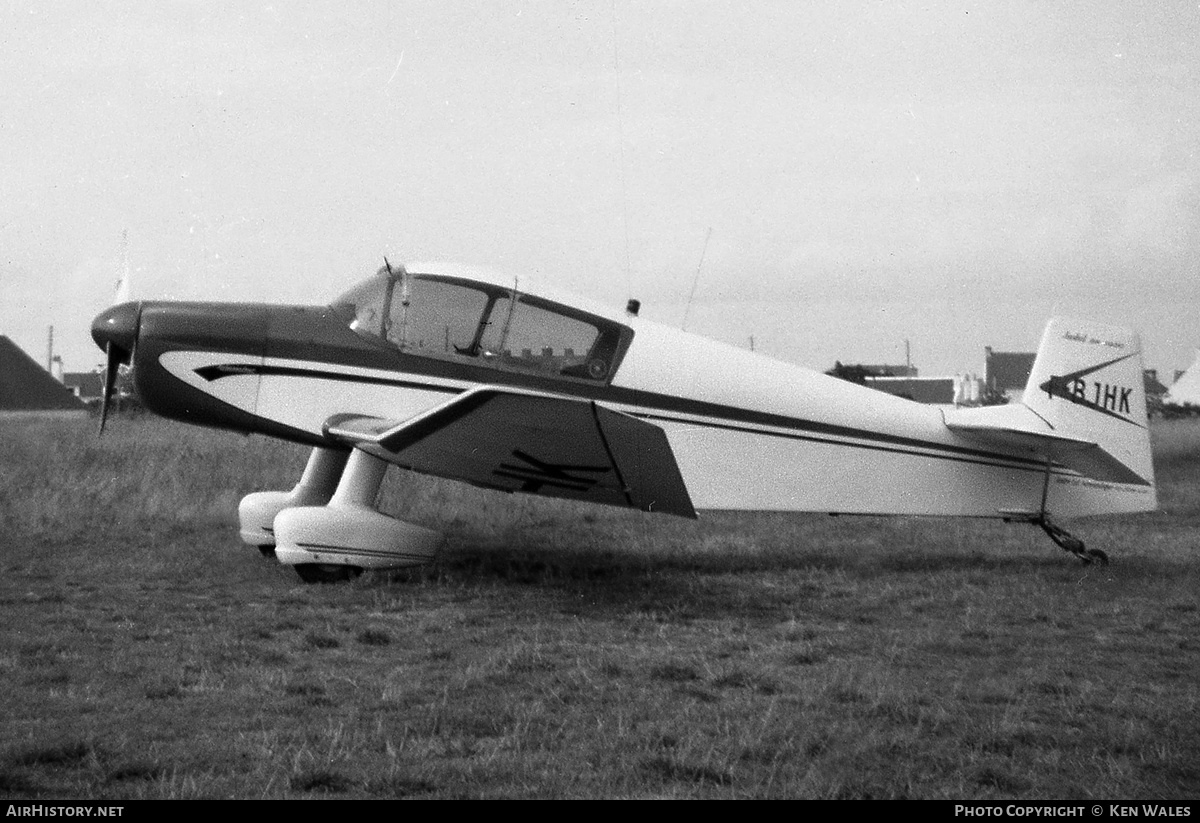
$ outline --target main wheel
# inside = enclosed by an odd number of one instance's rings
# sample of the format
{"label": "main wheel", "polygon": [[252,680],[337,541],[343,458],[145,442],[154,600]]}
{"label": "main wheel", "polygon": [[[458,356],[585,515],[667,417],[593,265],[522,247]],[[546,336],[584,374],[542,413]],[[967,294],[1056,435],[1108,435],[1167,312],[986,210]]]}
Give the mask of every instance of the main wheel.
{"label": "main wheel", "polygon": [[332,564],[296,564],[294,567],[296,572],[305,583],[333,583],[344,582],[355,579],[362,574],[363,569],[355,566]]}

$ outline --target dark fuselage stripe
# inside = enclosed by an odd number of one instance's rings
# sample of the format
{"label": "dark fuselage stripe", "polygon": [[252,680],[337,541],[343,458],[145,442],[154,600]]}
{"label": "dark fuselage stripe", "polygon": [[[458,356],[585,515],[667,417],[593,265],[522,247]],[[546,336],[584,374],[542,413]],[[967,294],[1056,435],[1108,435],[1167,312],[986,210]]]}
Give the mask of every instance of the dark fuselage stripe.
{"label": "dark fuselage stripe", "polygon": [[224,364],[204,367],[195,370],[197,374],[210,382],[226,377],[248,374],[257,374],[261,376],[288,376],[393,386],[404,388],[422,389],[452,394],[462,393],[463,389],[455,387],[399,379],[357,375],[305,368],[273,366],[258,364]]}
{"label": "dark fuselage stripe", "polygon": [[[757,435],[829,445],[967,463],[992,467],[1044,473],[1046,469],[1044,463],[1037,466],[1020,465],[1014,466],[1010,462],[1025,463],[1027,459],[1016,457],[999,457],[992,459],[949,454],[931,454],[910,449],[872,444],[849,442],[787,432],[781,432],[735,425],[630,411],[630,415],[642,419],[701,426]],[[1078,472],[1062,470],[1062,466],[1054,463],[1052,474],[1076,476]],[[937,449],[939,445],[931,444],[926,448]]]}
{"label": "dark fuselage stripe", "polygon": [[[629,414],[639,418],[840,446],[1044,473],[1046,469],[1044,461],[812,421],[620,387],[605,387],[601,391],[586,393],[569,390],[579,388],[574,384],[557,386],[558,393],[590,400],[597,394],[606,396],[599,399],[635,407]],[[452,394],[462,393],[465,389],[432,383],[357,375],[309,368],[240,363],[205,367],[196,371],[209,381],[252,371],[264,375],[312,378],[410,388]],[[671,417],[659,413],[665,411],[701,415],[710,420]],[[790,432],[772,431],[734,423],[767,425],[794,431]],[[875,441],[870,443],[850,442],[833,439],[829,435]],[[1056,474],[1076,474],[1062,471],[1061,464],[1055,464]]]}
{"label": "dark fuselage stripe", "polygon": [[[740,423],[749,426],[767,426],[807,433],[799,437],[832,444],[871,448],[868,444],[843,442],[829,437],[851,438],[885,444],[894,448],[885,450],[924,449],[942,452],[944,456],[956,455],[960,457],[1024,464],[1039,471],[1045,471],[1044,461],[967,447],[929,441],[909,437],[790,417],[778,414],[636,390],[612,387],[612,394],[605,400],[645,410],[646,414],[666,412],[690,415],[722,421],[718,426],[728,427],[730,423]],[[733,427],[751,433],[767,433],[756,429]],[[674,420],[687,423],[698,422],[690,420]]]}

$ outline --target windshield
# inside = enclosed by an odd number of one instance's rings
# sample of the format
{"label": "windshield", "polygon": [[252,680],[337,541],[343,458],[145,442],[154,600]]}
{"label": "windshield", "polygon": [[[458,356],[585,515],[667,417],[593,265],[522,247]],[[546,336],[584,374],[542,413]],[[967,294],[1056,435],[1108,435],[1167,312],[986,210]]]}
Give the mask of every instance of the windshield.
{"label": "windshield", "polygon": [[382,337],[383,330],[384,307],[388,301],[388,294],[393,276],[392,272],[382,267],[374,276],[354,287],[336,299],[332,305],[334,309],[339,310],[348,315],[351,329],[364,335]]}
{"label": "windshield", "polygon": [[515,282],[511,288],[433,274],[409,274],[402,269],[386,268],[339,298],[333,305],[347,316],[351,328],[365,336],[385,340],[407,354],[480,363],[503,368],[603,382],[611,376],[629,331],[623,326],[564,305],[520,293]]}

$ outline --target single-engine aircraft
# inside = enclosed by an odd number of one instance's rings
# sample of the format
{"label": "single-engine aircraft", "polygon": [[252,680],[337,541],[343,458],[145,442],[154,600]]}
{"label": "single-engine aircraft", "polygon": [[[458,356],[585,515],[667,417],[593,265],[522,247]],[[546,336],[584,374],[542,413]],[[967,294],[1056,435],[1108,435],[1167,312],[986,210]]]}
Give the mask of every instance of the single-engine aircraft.
{"label": "single-engine aircraft", "polygon": [[242,498],[239,508],[241,537],[313,581],[344,580],[366,569],[396,568],[431,561],[442,540],[437,532],[389,517],[374,508],[388,464],[492,489],[573,499],[694,518],[698,509],[787,510],[844,514],[969,516],[1032,523],[1084,562],[1108,560],[1057,524],[1060,518],[1153,510],[1157,507],[1138,335],[1130,330],[1060,317],[1048,322],[1022,402],[982,409],[923,405],[638,318],[636,300],[623,312],[556,295],[522,280],[455,264],[385,266],[327,306],[128,301],[97,316],[92,337],[108,354],[103,419],[120,364],[131,364],[136,393],[156,413],[188,423],[272,436],[314,447],[302,476],[291,491],[259,491]]}

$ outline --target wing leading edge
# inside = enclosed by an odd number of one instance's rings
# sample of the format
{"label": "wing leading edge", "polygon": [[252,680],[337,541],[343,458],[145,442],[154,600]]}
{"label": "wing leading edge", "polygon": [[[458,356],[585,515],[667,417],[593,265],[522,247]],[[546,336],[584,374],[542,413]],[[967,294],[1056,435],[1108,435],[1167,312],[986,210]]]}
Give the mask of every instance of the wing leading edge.
{"label": "wing leading edge", "polygon": [[590,401],[493,387],[477,387],[408,420],[400,421],[350,414],[336,415],[326,422],[325,434],[401,467],[495,489],[579,500],[695,518],[696,513],[663,429]]}

